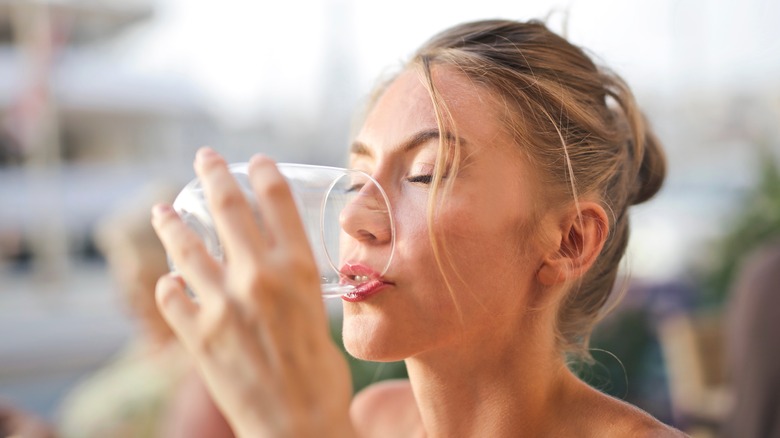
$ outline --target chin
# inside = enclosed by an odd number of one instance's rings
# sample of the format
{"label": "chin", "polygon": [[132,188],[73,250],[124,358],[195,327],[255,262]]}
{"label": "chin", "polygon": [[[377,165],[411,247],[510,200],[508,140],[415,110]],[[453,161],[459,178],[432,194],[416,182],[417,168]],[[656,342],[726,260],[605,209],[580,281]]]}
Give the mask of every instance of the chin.
{"label": "chin", "polygon": [[342,334],[344,347],[349,354],[357,359],[378,362],[391,362],[403,360],[411,355],[409,348],[392,328],[379,326],[375,324],[368,324],[356,317],[349,317],[344,320]]}

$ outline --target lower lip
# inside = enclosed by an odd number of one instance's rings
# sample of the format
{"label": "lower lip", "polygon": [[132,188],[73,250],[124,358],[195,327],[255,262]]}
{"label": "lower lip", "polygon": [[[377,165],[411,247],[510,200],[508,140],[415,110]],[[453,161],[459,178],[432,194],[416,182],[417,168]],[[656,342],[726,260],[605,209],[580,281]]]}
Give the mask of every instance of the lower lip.
{"label": "lower lip", "polygon": [[341,296],[342,300],[350,302],[358,302],[363,301],[385,289],[386,284],[379,280],[372,280],[372,281],[362,284],[353,291],[347,294]]}

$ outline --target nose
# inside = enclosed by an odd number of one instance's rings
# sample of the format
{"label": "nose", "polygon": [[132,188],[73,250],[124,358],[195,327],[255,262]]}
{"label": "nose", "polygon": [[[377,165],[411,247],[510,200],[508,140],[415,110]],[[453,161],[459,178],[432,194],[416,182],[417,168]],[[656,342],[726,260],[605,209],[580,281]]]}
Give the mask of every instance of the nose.
{"label": "nose", "polygon": [[391,242],[393,237],[393,227],[390,208],[383,193],[374,183],[362,184],[359,190],[354,190],[340,215],[339,219],[341,228],[351,237],[363,243],[377,245]]}

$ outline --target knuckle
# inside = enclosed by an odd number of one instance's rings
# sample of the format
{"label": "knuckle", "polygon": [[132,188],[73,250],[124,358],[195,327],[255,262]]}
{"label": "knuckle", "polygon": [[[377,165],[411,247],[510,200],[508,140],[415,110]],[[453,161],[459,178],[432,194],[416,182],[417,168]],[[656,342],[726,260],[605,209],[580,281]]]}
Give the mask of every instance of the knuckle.
{"label": "knuckle", "polygon": [[267,294],[267,291],[271,291],[276,290],[283,285],[282,275],[275,273],[255,271],[248,275],[244,276],[241,280],[241,289],[244,293],[252,302],[261,302]]}
{"label": "knuckle", "polygon": [[239,189],[234,189],[232,190],[217,191],[213,196],[212,207],[221,210],[230,210],[247,203],[244,195]]}
{"label": "knuckle", "polygon": [[289,189],[287,183],[281,175],[273,175],[262,180],[262,183],[255,187],[256,193],[261,197],[269,199],[278,199],[289,194]]}
{"label": "knuckle", "polygon": [[187,261],[192,260],[199,256],[203,250],[202,243],[194,239],[184,239],[178,247],[176,251],[178,256],[177,258],[182,261],[186,263]]}
{"label": "knuckle", "polygon": [[312,254],[304,251],[281,251],[279,263],[283,266],[287,266],[286,270],[295,274],[297,277],[307,279],[310,277],[319,278],[314,259]]}
{"label": "knuckle", "polygon": [[302,251],[289,251],[280,247],[278,250],[268,253],[260,265],[251,261],[234,264],[228,277],[232,285],[232,288],[241,299],[247,301],[247,309],[256,307],[261,308],[276,305],[283,301],[294,299],[294,294],[289,289],[301,286],[319,285],[320,276],[312,255]]}

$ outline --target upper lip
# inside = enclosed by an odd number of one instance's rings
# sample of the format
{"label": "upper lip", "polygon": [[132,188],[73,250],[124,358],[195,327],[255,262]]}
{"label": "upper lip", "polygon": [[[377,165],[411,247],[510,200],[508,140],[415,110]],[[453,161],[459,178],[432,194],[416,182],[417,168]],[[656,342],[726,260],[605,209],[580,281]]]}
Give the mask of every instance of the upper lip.
{"label": "upper lip", "polygon": [[379,273],[365,264],[353,262],[348,262],[343,264],[340,270],[341,277],[348,282],[354,284],[359,284],[367,281],[378,280],[386,282]]}

